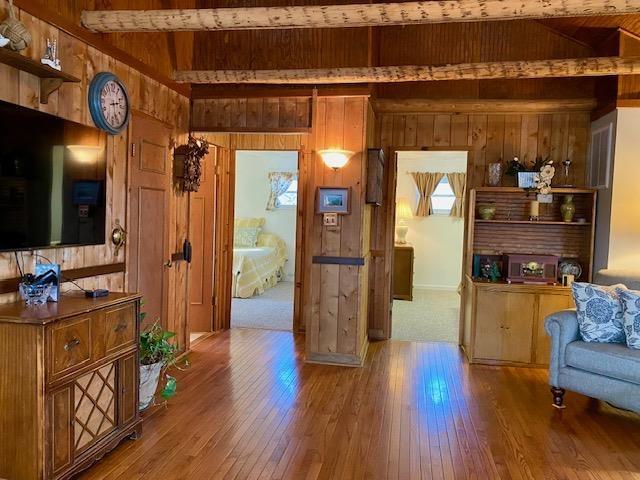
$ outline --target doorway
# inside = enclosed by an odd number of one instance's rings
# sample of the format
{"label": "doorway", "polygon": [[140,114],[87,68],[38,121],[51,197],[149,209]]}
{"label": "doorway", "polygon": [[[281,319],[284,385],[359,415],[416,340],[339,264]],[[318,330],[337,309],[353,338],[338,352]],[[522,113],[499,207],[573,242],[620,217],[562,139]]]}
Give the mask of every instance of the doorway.
{"label": "doorway", "polygon": [[460,300],[459,287],[462,276],[465,222],[464,198],[466,189],[466,175],[468,160],[468,151],[397,151],[396,212],[393,283],[392,338],[397,340],[420,341],[440,341],[458,344],[459,339]]}
{"label": "doorway", "polygon": [[296,265],[299,201],[299,151],[248,151],[236,151],[233,238],[231,328],[255,328],[293,331],[294,319],[294,300],[296,281]]}

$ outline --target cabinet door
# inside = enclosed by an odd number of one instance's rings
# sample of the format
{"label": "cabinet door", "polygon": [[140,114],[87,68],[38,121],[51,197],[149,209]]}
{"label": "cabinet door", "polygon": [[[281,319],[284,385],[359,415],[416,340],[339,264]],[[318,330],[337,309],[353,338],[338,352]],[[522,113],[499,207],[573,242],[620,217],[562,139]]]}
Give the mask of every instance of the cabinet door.
{"label": "cabinet door", "polygon": [[72,464],[74,447],[73,436],[73,385],[68,385],[49,394],[47,398],[48,430],[48,438],[50,439],[48,444],[47,465],[48,477],[53,477],[53,474],[57,473]]}
{"label": "cabinet door", "polygon": [[396,246],[394,255],[394,268],[393,283],[394,299],[408,300],[412,300],[413,276],[413,247],[398,247]]}
{"label": "cabinet door", "polygon": [[534,363],[548,366],[550,358],[550,339],[547,335],[544,328],[545,318],[553,313],[566,309],[575,307],[571,294],[540,294],[538,297],[538,310],[536,332],[536,345]]}
{"label": "cabinet door", "polygon": [[527,363],[531,362],[533,328],[535,301],[535,294],[525,293],[518,293],[495,290],[478,289],[476,300],[476,323],[474,357],[480,359],[513,362]]}
{"label": "cabinet door", "polygon": [[123,426],[137,418],[138,412],[138,381],[139,369],[137,355],[133,354],[119,360],[119,425]]}

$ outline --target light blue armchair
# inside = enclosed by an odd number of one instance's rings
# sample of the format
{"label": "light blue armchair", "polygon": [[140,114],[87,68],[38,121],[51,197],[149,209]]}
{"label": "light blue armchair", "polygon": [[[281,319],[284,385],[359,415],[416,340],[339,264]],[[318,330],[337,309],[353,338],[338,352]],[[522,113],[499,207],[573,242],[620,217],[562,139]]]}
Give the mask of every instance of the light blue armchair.
{"label": "light blue armchair", "polygon": [[630,349],[624,344],[598,343],[589,343],[582,341],[579,332],[576,310],[566,310],[550,315],[545,322],[546,331],[551,337],[551,352],[549,377],[554,405],[558,408],[564,408],[563,398],[566,389],[608,402],[618,407],[640,413],[640,350]]}

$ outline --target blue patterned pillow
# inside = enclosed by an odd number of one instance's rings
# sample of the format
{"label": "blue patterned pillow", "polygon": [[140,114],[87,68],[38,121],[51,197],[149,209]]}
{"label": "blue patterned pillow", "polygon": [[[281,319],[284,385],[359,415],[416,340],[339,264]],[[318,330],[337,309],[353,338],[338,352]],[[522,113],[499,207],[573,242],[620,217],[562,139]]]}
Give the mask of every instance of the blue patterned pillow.
{"label": "blue patterned pillow", "polygon": [[574,282],[572,286],[574,299],[577,309],[577,316],[581,337],[586,342],[609,343],[625,343],[625,337],[623,325],[623,312],[621,303],[616,293],[616,287],[624,287],[619,285],[611,287],[606,287],[584,283]]}
{"label": "blue patterned pillow", "polygon": [[640,292],[622,289],[617,289],[616,291],[621,301],[623,309],[623,320],[626,337],[627,346],[636,349],[640,349]]}

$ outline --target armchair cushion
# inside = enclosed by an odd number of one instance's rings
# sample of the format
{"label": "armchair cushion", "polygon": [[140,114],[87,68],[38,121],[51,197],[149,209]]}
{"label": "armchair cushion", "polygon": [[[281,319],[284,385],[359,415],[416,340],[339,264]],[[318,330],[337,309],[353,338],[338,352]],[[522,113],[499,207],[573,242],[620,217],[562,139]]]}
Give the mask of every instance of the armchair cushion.
{"label": "armchair cushion", "polygon": [[576,341],[569,344],[566,348],[566,364],[571,367],[628,382],[640,385],[640,350],[629,349],[625,344],[603,343],[591,343],[580,341]]}
{"label": "armchair cushion", "polygon": [[614,287],[605,287],[584,283],[574,282],[572,286],[574,299],[577,309],[577,316],[581,338],[586,342],[613,343],[625,343],[625,335],[623,325],[623,317],[622,306]]}
{"label": "armchair cushion", "polygon": [[625,332],[626,336],[627,346],[636,349],[640,349],[640,292],[621,289],[617,289],[617,292],[622,304],[624,315],[623,319]]}

